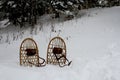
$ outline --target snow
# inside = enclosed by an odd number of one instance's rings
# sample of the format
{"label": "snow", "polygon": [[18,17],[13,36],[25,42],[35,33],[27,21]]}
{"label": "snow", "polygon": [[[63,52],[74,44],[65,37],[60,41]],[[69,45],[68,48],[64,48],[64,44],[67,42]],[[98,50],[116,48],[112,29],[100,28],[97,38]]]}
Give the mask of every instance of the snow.
{"label": "snow", "polygon": [[[103,8],[105,9],[97,8],[87,10],[83,10],[84,15],[79,18],[76,18],[73,20],[68,21],[59,23],[57,21],[56,23],[52,22],[44,24],[40,23],[40,24],[35,26],[34,30],[31,36],[31,29],[29,28],[26,29],[22,28],[20,32],[19,30],[18,32],[19,28],[15,26],[13,30],[8,27],[4,28],[0,30],[0,36],[2,36],[1,40],[0,41],[0,80],[120,80],[120,36],[119,38],[120,30],[120,26],[119,28],[120,22],[120,15],[119,17],[120,11],[120,7],[115,7],[111,8]],[[67,59],[72,60],[72,64],[68,67],[68,66],[61,68],[58,66],[48,64],[44,67],[28,67],[20,66],[19,63],[19,51],[20,45],[22,41],[23,40],[28,37],[30,37],[34,39],[38,45],[40,58],[41,57],[42,57],[46,59],[47,47],[50,40],[51,39],[58,35],[64,39],[66,43],[67,49]],[[53,31],[50,30],[51,27],[55,27]],[[45,22],[45,19],[43,19],[43,22]],[[46,18],[48,22],[48,18],[46,17]],[[43,28],[40,27],[43,26]],[[14,36],[15,40],[13,38]],[[41,31],[38,30],[40,29]]]}
{"label": "snow", "polygon": [[6,19],[0,22],[0,28],[4,28],[8,26],[10,24],[8,19]]}

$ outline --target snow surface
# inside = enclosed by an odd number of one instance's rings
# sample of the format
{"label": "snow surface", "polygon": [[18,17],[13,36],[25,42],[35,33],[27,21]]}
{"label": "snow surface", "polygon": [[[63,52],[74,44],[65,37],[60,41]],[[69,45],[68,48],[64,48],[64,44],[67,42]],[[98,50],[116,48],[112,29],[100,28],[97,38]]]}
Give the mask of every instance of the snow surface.
{"label": "snow surface", "polygon": [[[53,23],[51,20],[51,23],[46,22],[46,24],[40,24],[35,26],[34,31],[33,31],[29,28],[25,29],[16,27],[13,29],[6,27],[6,29],[1,29],[0,32],[0,80],[120,80],[120,28],[120,7],[114,7],[112,8],[96,9],[92,9],[86,10],[80,13],[85,14],[79,18],[75,18],[74,20],[58,23]],[[28,67],[20,66],[19,63],[19,51],[20,45],[23,39],[27,38],[25,37],[30,37],[34,39],[37,43],[38,44],[39,52],[40,57],[46,58],[47,48],[49,42],[51,38],[52,38],[58,35],[61,36],[65,41],[66,42],[67,50],[67,59],[72,60],[72,64],[68,67],[61,68],[58,66],[48,64],[44,67]],[[50,30],[51,27],[54,27],[53,31]],[[47,15],[46,19],[49,17]],[[44,23],[45,19],[43,19]]]}

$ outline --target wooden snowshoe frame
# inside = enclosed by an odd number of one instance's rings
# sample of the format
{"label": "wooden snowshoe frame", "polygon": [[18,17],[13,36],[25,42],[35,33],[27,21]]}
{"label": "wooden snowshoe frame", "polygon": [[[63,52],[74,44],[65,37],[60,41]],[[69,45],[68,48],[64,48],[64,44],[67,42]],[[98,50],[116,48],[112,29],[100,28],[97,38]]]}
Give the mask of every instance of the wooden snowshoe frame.
{"label": "wooden snowshoe frame", "polygon": [[[33,66],[35,63],[35,65],[39,64],[39,59],[38,48],[36,42],[31,38],[27,38],[23,40],[20,47],[20,65],[29,66]],[[31,63],[33,64],[30,64]]]}
{"label": "wooden snowshoe frame", "polygon": [[63,64],[64,65],[66,61],[66,59],[64,58],[60,58],[59,63],[58,62],[58,61],[55,56],[54,54],[56,54],[58,58],[59,57],[63,55],[66,57],[66,45],[64,41],[61,37],[55,37],[52,39],[51,40],[49,43],[47,50],[47,64],[55,64],[53,65]]}

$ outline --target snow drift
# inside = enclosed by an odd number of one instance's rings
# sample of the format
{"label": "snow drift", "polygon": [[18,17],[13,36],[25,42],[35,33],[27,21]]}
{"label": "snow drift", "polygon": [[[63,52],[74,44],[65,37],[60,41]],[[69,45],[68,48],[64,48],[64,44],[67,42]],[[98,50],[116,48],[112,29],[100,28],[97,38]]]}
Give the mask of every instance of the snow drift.
{"label": "snow drift", "polygon": [[[120,26],[119,28],[120,22],[120,7],[112,7],[114,8],[95,9],[91,9],[83,11],[86,13],[83,17],[74,19],[74,20],[64,22],[60,23],[53,23],[52,26],[54,26],[55,27],[53,31],[50,31],[51,25],[48,24],[43,24],[44,27],[41,32],[37,30],[41,27],[38,25],[33,29],[37,31],[37,32],[36,35],[30,35],[30,28],[26,29],[20,29],[23,31],[21,32],[22,36],[19,36],[19,32],[18,34],[17,31],[12,32],[12,28],[8,31],[4,29],[0,30],[1,36],[2,36],[1,40],[0,49],[0,80],[119,80],[120,78],[120,35],[119,37],[120,31]],[[51,38],[52,38],[58,35],[58,34],[65,40],[67,48],[67,57],[71,60],[73,61],[70,67],[68,67],[60,68],[59,66],[49,65],[49,64],[44,67],[24,67],[19,65],[19,48],[21,43],[23,39],[27,37],[31,37],[37,42],[39,49],[39,55],[42,57],[46,58],[46,53],[48,44]],[[13,33],[14,33],[14,36],[22,37],[20,38],[19,38],[14,41],[12,41]],[[10,41],[9,44],[5,42],[8,34],[9,34],[8,41]]]}

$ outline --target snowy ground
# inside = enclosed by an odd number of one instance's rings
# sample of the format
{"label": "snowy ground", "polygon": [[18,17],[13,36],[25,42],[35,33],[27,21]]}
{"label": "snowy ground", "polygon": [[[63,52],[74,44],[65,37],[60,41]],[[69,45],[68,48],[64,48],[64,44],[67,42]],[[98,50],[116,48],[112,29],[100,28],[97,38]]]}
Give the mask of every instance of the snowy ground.
{"label": "snowy ground", "polygon": [[[112,8],[96,9],[92,9],[85,11],[79,13],[84,14],[81,18],[79,18],[69,21],[58,23],[53,23],[52,20],[49,24],[48,22],[45,24],[41,23],[35,27],[33,32],[30,28],[23,29],[22,27],[20,32],[17,26],[13,29],[14,28],[8,27],[0,29],[0,80],[120,80],[120,35],[119,37],[120,31],[120,7],[114,7]],[[49,65],[49,64],[44,67],[23,67],[19,65],[19,51],[20,45],[23,39],[27,37],[31,37],[32,38],[37,42],[39,50],[39,55],[44,58],[46,58],[47,48],[50,39],[58,35],[58,34],[65,40],[67,48],[67,58],[72,61],[71,67],[67,67],[61,68],[59,66]],[[55,27],[54,31],[50,31],[50,27]],[[41,28],[42,25],[45,28]],[[31,34],[32,31],[32,36]]]}

